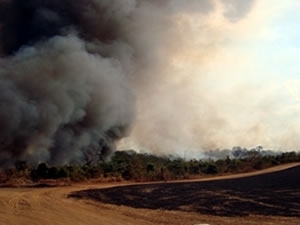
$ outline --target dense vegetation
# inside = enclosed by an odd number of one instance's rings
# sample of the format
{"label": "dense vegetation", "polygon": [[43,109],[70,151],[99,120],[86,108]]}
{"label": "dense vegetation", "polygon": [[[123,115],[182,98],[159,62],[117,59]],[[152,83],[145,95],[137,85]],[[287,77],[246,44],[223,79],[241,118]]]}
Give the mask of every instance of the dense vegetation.
{"label": "dense vegetation", "polygon": [[39,165],[31,167],[24,161],[17,161],[14,168],[7,169],[2,171],[1,176],[2,180],[10,178],[24,177],[31,180],[36,181],[47,179],[63,179],[73,181],[81,181],[89,179],[96,179],[110,181],[132,180],[139,181],[152,181],[176,179],[184,179],[197,177],[201,176],[245,172],[257,170],[281,164],[300,161],[300,153],[294,152],[276,153],[278,154],[263,151],[259,148],[250,150],[239,148],[233,148],[230,155],[222,159],[215,160],[211,159],[201,160],[186,160],[182,158],[168,157],[161,157],[149,154],[143,154],[132,151],[116,151],[109,161],[105,161],[91,162],[80,165],[50,166],[46,163],[40,163]]}

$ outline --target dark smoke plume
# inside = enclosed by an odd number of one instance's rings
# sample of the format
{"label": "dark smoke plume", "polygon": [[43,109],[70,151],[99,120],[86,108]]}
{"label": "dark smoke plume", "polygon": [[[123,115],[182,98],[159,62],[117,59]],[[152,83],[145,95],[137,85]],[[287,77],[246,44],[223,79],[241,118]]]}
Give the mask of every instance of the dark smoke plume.
{"label": "dark smoke plume", "polygon": [[[135,117],[135,109],[136,101],[147,116],[155,104],[149,98],[153,93],[159,96],[159,106],[152,113],[167,119],[167,123],[160,123],[158,127],[154,129],[166,134],[172,127],[173,121],[182,121],[182,115],[189,117],[170,102],[170,96],[176,96],[171,80],[175,77],[170,66],[174,60],[181,61],[180,54],[185,53],[185,49],[194,49],[189,42],[188,28],[194,22],[185,16],[191,14],[208,15],[221,5],[224,9],[224,17],[235,22],[244,16],[251,9],[251,4],[244,4],[237,0],[212,0],[204,1],[192,0],[185,2],[178,0],[78,0],[74,1],[44,0],[0,0],[0,157],[0,165],[11,164],[16,160],[43,161],[59,164],[104,158],[112,152],[118,140],[129,134]],[[213,32],[208,41],[200,42],[204,51],[210,54],[218,43],[223,43],[218,32]],[[151,136],[154,132],[143,135],[147,129],[141,129],[137,136],[141,137],[137,142],[152,142]],[[145,121],[139,120],[137,124],[143,123],[145,128],[155,125],[150,118]],[[205,21],[202,28],[206,37],[211,30]],[[168,116],[169,112],[178,112],[174,117]],[[170,128],[160,127],[166,124]],[[242,6],[243,12],[238,11]],[[187,119],[184,123],[190,123]]]}
{"label": "dark smoke plume", "polygon": [[98,157],[104,157],[114,149],[115,141],[127,135],[134,117],[134,97],[129,79],[133,69],[132,57],[133,51],[123,32],[129,22],[132,11],[136,6],[136,1],[107,1],[85,0],[74,1],[42,0],[12,0],[0,2],[1,43],[0,96],[0,164],[9,164],[16,160],[24,159],[34,161],[47,161],[57,164],[81,161],[85,158]]}

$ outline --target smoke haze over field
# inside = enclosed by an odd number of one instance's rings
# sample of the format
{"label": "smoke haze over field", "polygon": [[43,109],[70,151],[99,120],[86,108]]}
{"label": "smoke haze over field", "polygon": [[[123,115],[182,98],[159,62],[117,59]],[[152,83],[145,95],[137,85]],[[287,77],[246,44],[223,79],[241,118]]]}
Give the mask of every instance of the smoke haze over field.
{"label": "smoke haze over field", "polygon": [[260,145],[276,150],[297,150],[300,146],[298,139],[299,133],[296,128],[299,124],[299,70],[297,66],[299,56],[297,52],[300,34],[297,30],[297,25],[300,20],[296,9],[300,9],[300,4],[296,1],[281,3],[268,0],[254,1],[218,0],[220,1],[168,1],[167,8],[142,14],[145,19],[140,20],[147,28],[139,38],[144,45],[142,49],[146,49],[147,64],[139,74],[143,74],[142,78],[149,82],[149,86],[139,85],[137,90],[137,118],[130,136],[121,141],[120,148],[126,149],[130,148],[163,154],[178,154],[185,157],[202,157],[205,150],[230,148],[238,145],[250,148]]}
{"label": "smoke haze over field", "polygon": [[[41,0],[0,0],[0,105],[0,165],[10,164],[16,160],[43,161],[59,164],[74,162],[107,156],[115,149],[116,143],[122,148],[132,148],[161,153],[176,153],[197,154],[203,150],[227,147],[231,145],[259,145],[280,146],[296,136],[276,134],[266,135],[272,128],[282,124],[269,121],[269,111],[273,113],[277,97],[267,91],[255,91],[255,82],[238,83],[241,77],[250,76],[246,72],[242,74],[245,64],[243,59],[251,56],[242,54],[234,44],[252,37],[259,24],[263,24],[266,19],[262,18],[261,11],[267,1],[212,0],[204,1],[193,0],[185,2],[178,0],[155,1],[139,0],[79,0],[75,1]],[[277,9],[270,7],[264,14],[271,15]],[[276,140],[279,135],[283,138]]]}

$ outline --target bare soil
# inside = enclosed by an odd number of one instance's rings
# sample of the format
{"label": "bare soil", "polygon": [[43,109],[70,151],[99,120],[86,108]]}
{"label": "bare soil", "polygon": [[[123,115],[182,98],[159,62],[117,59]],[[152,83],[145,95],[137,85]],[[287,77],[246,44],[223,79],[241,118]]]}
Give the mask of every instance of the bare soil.
{"label": "bare soil", "polygon": [[263,172],[241,175],[222,178],[208,178],[211,180],[187,182],[186,181],[149,184],[129,184],[125,183],[89,184],[74,185],[65,187],[25,188],[0,188],[0,224],[10,225],[49,224],[66,225],[73,224],[92,225],[131,224],[136,225],[149,224],[203,224],[218,225],[229,224],[234,225],[247,224],[252,225],[261,224],[270,225],[274,224],[300,225],[300,164],[293,164],[270,169]]}

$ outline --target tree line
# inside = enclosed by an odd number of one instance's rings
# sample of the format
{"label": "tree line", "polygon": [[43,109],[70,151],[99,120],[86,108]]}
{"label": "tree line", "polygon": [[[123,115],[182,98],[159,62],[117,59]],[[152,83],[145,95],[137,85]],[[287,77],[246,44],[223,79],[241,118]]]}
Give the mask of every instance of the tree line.
{"label": "tree line", "polygon": [[0,176],[0,180],[4,180],[9,178],[24,177],[33,181],[38,181],[48,179],[66,179],[70,181],[81,181],[95,179],[110,181],[132,180],[140,182],[145,181],[164,181],[168,180],[196,178],[196,177],[247,172],[258,170],[286,163],[295,162],[300,162],[300,152],[287,152],[275,154],[265,154],[258,148],[247,151],[238,148],[231,152],[233,153],[222,159],[196,159],[188,160],[178,157],[165,157],[142,153],[138,153],[134,151],[116,151],[109,161],[100,161],[92,163],[74,164],[59,166],[53,166],[49,165],[45,162],[34,166],[28,166],[26,161],[19,161],[15,163],[15,167],[3,170]]}

